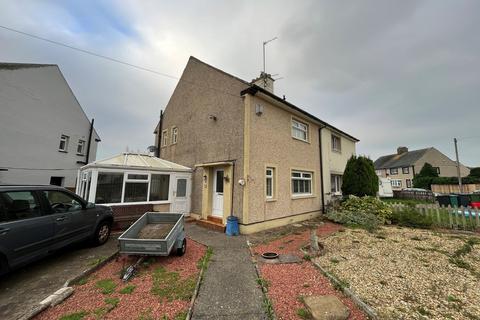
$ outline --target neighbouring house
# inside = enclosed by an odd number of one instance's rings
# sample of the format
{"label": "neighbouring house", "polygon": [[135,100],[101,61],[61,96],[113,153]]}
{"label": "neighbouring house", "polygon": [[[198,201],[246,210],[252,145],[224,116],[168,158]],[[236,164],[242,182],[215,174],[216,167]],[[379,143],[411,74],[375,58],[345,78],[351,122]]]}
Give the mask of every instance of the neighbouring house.
{"label": "neighbouring house", "polygon": [[[404,188],[412,188],[414,175],[419,173],[425,163],[431,164],[437,171],[440,177],[451,177],[457,175],[456,162],[452,160],[435,148],[432,147],[418,150],[409,151],[407,147],[397,147],[397,153],[380,157],[374,163],[375,169],[378,176],[391,178],[392,190],[400,190]],[[462,177],[467,176],[470,170],[462,164],[460,169]]]}
{"label": "neighbouring house", "polygon": [[0,163],[0,184],[53,184],[74,189],[76,183],[77,171],[80,167],[95,159],[99,137],[88,118],[65,79],[57,65],[42,64],[0,63],[0,148],[1,152]]}
{"label": "neighbouring house", "polygon": [[356,138],[292,104],[285,99],[274,94],[274,79],[268,74],[262,73],[260,77],[250,82],[245,81],[191,57],[168,103],[154,132],[160,157],[195,169],[192,176],[192,213],[197,215],[202,221],[224,225],[229,214],[238,217],[241,233],[248,233],[314,217],[323,211],[326,203],[334,196],[341,193],[342,176],[348,159],[355,153]]}
{"label": "neighbouring house", "polygon": [[190,213],[191,178],[192,172],[190,168],[146,154],[129,153],[125,152],[106,159],[95,161],[82,167],[78,172],[78,176],[76,188],[76,193],[89,202],[107,205],[113,209],[116,227],[124,227],[129,225],[144,213],[150,211]]}

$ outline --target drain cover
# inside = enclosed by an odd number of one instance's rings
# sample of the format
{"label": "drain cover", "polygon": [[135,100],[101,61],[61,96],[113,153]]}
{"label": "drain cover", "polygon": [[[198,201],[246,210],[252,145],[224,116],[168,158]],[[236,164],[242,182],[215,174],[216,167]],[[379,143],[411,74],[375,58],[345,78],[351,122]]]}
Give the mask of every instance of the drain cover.
{"label": "drain cover", "polygon": [[265,259],[274,259],[278,258],[278,254],[274,252],[265,252],[264,254],[263,252],[261,256]]}

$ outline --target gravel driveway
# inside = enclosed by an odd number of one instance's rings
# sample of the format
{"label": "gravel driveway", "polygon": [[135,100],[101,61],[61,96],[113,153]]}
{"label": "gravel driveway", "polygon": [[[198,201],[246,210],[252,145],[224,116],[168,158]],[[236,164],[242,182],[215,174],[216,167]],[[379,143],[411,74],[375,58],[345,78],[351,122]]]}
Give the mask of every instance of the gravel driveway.
{"label": "gravel driveway", "polygon": [[101,246],[97,247],[90,247],[84,244],[67,247],[55,253],[48,257],[28,265],[20,269],[16,270],[0,279],[0,319],[10,320],[11,319],[17,319],[30,310],[37,304],[55,291],[62,287],[65,282],[79,274],[84,270],[94,265],[106,257],[117,251],[117,235],[111,236],[108,242]]}
{"label": "gravel driveway", "polygon": [[367,303],[376,309],[382,319],[480,319],[480,286],[480,237],[452,234],[416,229],[392,227],[383,227],[379,233],[369,233],[364,230],[347,229],[343,232],[338,232],[323,241],[327,252],[317,260],[321,265],[334,274],[361,297]]}

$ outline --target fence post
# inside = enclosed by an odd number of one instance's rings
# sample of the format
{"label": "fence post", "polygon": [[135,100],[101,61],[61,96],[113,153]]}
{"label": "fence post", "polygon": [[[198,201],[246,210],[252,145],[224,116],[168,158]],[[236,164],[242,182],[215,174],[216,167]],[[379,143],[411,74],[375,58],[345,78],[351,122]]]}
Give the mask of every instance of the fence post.
{"label": "fence post", "polygon": [[480,210],[477,208],[476,207],[474,211],[475,213],[475,222],[476,220],[475,227],[475,232],[478,229],[480,229],[480,220],[479,216]]}
{"label": "fence post", "polygon": [[461,220],[462,218],[463,229],[466,230],[466,224],[465,209],[463,206],[460,206],[460,208],[459,215],[460,213],[462,215]]}
{"label": "fence post", "polygon": [[436,205],[436,212],[437,222],[438,226],[442,226],[442,224],[440,216],[440,209],[438,205]]}
{"label": "fence post", "polygon": [[450,203],[447,207],[447,212],[449,219],[449,224],[451,229],[453,229],[453,223],[451,213],[451,207]]}

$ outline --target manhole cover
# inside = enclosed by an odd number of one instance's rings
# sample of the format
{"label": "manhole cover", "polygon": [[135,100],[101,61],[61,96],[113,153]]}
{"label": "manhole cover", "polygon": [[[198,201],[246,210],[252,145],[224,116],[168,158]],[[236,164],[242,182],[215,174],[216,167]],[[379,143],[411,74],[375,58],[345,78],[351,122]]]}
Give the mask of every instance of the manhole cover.
{"label": "manhole cover", "polygon": [[263,252],[261,256],[265,259],[274,259],[278,258],[278,254],[274,252],[265,252],[264,254]]}

